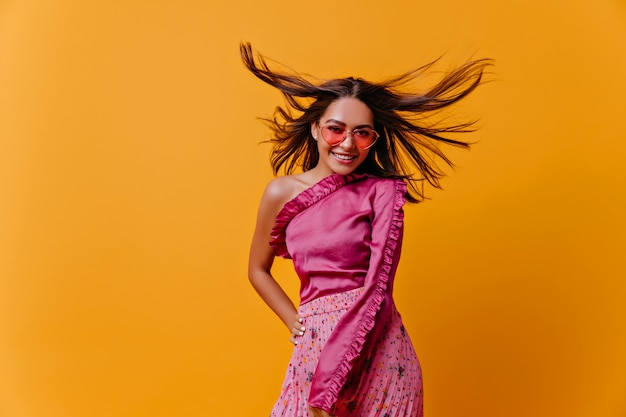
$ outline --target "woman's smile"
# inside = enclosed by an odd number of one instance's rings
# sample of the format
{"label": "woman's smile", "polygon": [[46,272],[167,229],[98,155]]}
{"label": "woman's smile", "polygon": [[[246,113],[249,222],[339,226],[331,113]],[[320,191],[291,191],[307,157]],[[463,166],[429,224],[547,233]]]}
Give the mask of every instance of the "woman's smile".
{"label": "woman's smile", "polygon": [[339,162],[344,163],[350,163],[359,157],[356,155],[341,153],[331,151],[331,153]]}

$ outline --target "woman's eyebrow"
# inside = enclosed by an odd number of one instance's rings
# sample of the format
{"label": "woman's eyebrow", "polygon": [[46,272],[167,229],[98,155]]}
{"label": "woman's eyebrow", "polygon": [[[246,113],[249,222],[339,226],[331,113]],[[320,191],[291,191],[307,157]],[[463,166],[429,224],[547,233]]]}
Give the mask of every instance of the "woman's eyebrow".
{"label": "woman's eyebrow", "polygon": [[[343,122],[335,119],[329,119],[324,123],[333,123],[341,125],[345,127],[346,125],[347,127],[346,123]],[[367,127],[368,128],[373,128],[373,126],[369,124],[362,124],[354,127],[355,129]]]}

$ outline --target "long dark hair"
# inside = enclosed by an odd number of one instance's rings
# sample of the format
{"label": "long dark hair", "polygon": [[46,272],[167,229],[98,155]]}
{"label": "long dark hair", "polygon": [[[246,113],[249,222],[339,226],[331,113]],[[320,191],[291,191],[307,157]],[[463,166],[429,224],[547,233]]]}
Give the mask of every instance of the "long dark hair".
{"label": "long dark hair", "polygon": [[[276,175],[282,166],[286,174],[292,173],[299,167],[306,171],[316,167],[319,155],[316,143],[311,136],[311,124],[318,122],[330,104],[340,98],[350,97],[358,99],[368,106],[373,114],[375,129],[381,136],[370,150],[366,160],[354,171],[382,177],[400,177],[406,179],[409,185],[407,199],[413,203],[424,199],[423,180],[436,188],[441,188],[440,179],[446,174],[436,163],[443,160],[449,167],[455,166],[440,147],[441,143],[468,149],[471,143],[452,138],[451,134],[474,131],[475,121],[448,123],[433,123],[431,116],[464,98],[480,84],[487,66],[493,65],[490,59],[471,60],[443,76],[440,81],[423,94],[401,92],[402,88],[425,73],[436,61],[396,77],[377,83],[351,77],[329,80],[316,85],[298,73],[274,72],[262,55],[253,52],[250,43],[241,43],[240,50],[243,63],[256,77],[281,91],[287,103],[286,107],[276,107],[273,119],[263,119],[269,124],[274,137],[269,141],[274,145],[271,156],[271,165]],[[292,115],[292,110],[299,112],[297,116]]]}

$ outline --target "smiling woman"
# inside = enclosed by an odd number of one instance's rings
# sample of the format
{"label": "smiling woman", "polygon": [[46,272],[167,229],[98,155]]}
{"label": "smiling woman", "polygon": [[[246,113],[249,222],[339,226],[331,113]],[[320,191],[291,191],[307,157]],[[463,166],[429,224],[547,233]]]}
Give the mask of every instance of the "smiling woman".
{"label": "smiling woman", "polygon": [[[470,61],[448,74],[435,86],[423,94],[401,92],[401,88],[422,74],[430,65],[378,84],[352,77],[332,80],[316,85],[297,74],[285,74],[272,71],[262,56],[255,57],[250,44],[241,44],[241,53],[245,65],[256,77],[281,90],[290,108],[277,108],[277,117],[268,121],[274,133],[271,163],[276,174],[283,165],[287,174],[270,182],[262,198],[249,258],[249,278],[257,292],[288,328],[295,346],[281,393],[270,415],[291,417],[314,416],[408,417],[423,415],[422,375],[418,359],[392,298],[393,282],[402,244],[403,208],[406,199],[415,203],[424,197],[417,186],[425,180],[437,188],[443,173],[432,160],[433,156],[451,164],[439,145],[446,144],[467,148],[468,144],[447,134],[471,131],[471,122],[452,125],[423,124],[424,116],[443,109],[465,97],[479,85],[489,60]],[[275,256],[290,258],[301,281],[300,304],[298,309],[274,279],[271,270]],[[296,167],[301,167],[303,172],[294,174]],[[416,170],[420,175],[416,178],[410,173]]]}
{"label": "smiling woman", "polygon": [[[312,129],[312,137],[317,143],[317,148],[319,155],[318,163],[314,169],[308,172],[316,171],[324,177],[335,173],[342,174],[349,174],[359,167],[366,158],[369,152],[369,148],[374,145],[374,138],[378,134],[371,128],[374,122],[371,110],[360,100],[353,98],[343,98],[335,101],[330,104],[321,119],[321,125],[313,122]],[[352,131],[347,131],[345,127],[352,127]]]}

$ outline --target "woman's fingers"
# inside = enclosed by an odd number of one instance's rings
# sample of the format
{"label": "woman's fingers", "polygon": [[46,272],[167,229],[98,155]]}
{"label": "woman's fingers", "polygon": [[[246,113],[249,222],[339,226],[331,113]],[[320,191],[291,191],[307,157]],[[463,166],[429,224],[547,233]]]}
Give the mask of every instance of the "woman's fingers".
{"label": "woman's fingers", "polygon": [[295,321],[291,329],[291,333],[290,341],[294,344],[298,344],[297,338],[303,335],[306,330],[306,328],[303,324],[303,319],[298,316],[297,316]]}
{"label": "woman's fingers", "polygon": [[292,333],[293,334],[297,336],[302,336],[304,333],[306,329],[302,324],[296,323],[293,327],[291,331]]}

